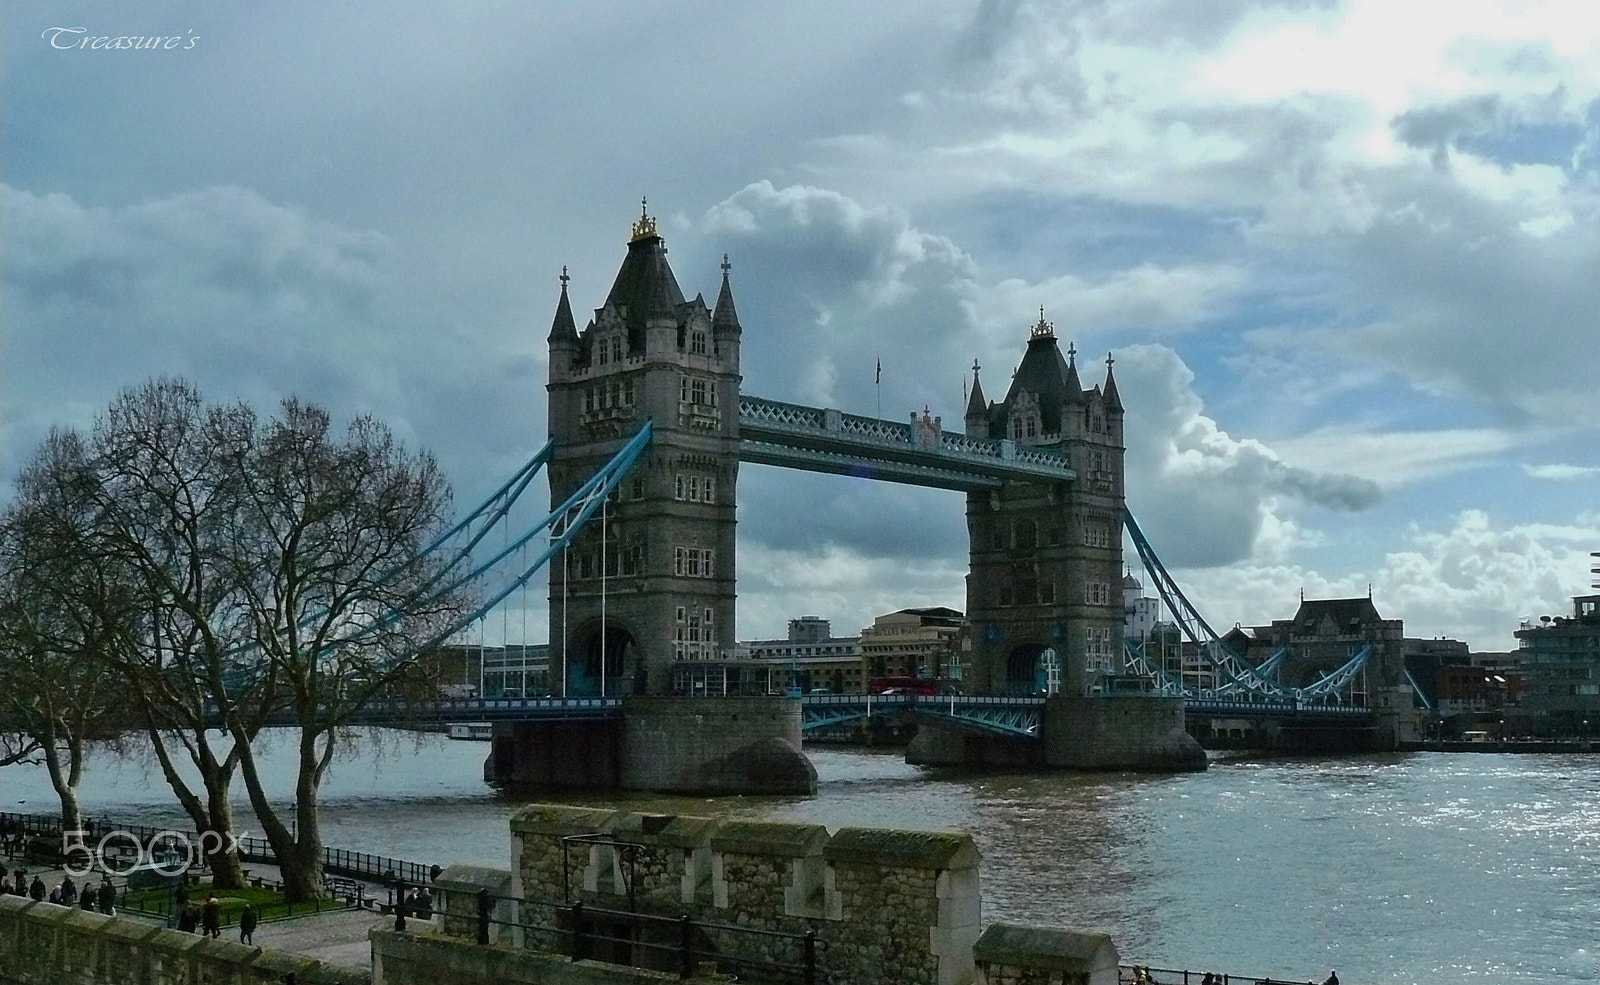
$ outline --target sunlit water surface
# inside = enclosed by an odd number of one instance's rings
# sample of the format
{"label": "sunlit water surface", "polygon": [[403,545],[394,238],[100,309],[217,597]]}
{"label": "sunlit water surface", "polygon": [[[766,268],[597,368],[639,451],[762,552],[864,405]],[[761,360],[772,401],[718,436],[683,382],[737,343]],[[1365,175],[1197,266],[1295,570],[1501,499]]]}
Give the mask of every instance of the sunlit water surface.
{"label": "sunlit water surface", "polygon": [[[830,826],[948,827],[971,832],[982,851],[983,919],[1106,929],[1125,958],[1160,967],[1210,969],[1320,981],[1333,967],[1347,983],[1567,983],[1600,981],[1600,755],[1417,754],[1329,759],[1224,759],[1204,773],[1169,777],[1080,774],[975,774],[907,767],[896,754],[807,747],[821,780],[814,798],[537,797],[659,812],[807,821]],[[531,798],[499,794],[480,780],[487,744],[381,732],[352,756],[333,765],[322,799],[325,844],[430,863],[509,865],[507,817]],[[158,773],[137,761],[95,760],[81,787],[87,813],[148,823],[186,824]],[[50,811],[53,799],[42,769],[0,769],[0,808]],[[280,741],[265,757],[277,788],[292,789],[291,744]],[[254,827],[239,780],[240,828]]]}

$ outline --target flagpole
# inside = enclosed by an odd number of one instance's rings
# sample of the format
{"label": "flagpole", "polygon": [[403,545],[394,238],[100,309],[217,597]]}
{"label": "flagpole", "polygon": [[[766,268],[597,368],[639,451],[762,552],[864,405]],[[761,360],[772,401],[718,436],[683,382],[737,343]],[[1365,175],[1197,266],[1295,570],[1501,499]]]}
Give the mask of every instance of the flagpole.
{"label": "flagpole", "polygon": [[876,361],[875,382],[875,388],[877,399],[877,409],[876,413],[877,419],[882,420],[881,407],[881,356]]}

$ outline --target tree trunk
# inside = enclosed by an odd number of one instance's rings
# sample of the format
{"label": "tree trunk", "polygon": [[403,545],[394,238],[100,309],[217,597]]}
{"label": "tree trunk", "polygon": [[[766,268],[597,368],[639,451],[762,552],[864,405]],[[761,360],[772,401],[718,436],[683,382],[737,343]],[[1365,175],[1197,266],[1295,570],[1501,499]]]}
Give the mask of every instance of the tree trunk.
{"label": "tree trunk", "polygon": [[81,829],[76,780],[80,773],[81,745],[69,739],[66,751],[69,761],[64,768],[62,761],[62,749],[55,728],[46,728],[42,748],[49,777],[60,804],[61,829],[64,834]]}
{"label": "tree trunk", "polygon": [[284,893],[289,900],[304,901],[316,898],[320,894],[322,879],[322,849],[316,802],[319,776],[315,766],[315,738],[306,738],[307,729],[302,728],[301,753],[296,786],[296,801],[292,807],[294,826],[292,831],[273,808],[262,784],[252,749],[247,746],[242,747],[239,762],[251,804],[278,861]]}
{"label": "tree trunk", "polygon": [[233,826],[232,809],[228,799],[230,778],[221,781],[219,790],[207,784],[209,831],[216,833],[214,838],[201,831],[206,863],[212,872],[212,885],[214,889],[229,889],[242,887],[244,879],[241,863],[233,843]]}

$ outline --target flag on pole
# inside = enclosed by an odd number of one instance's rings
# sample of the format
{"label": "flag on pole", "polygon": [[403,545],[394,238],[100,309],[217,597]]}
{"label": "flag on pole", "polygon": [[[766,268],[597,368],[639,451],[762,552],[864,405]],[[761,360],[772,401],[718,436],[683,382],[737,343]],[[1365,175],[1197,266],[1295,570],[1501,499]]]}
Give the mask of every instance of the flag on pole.
{"label": "flag on pole", "polygon": [[875,384],[881,384],[881,358],[877,360],[875,378]]}

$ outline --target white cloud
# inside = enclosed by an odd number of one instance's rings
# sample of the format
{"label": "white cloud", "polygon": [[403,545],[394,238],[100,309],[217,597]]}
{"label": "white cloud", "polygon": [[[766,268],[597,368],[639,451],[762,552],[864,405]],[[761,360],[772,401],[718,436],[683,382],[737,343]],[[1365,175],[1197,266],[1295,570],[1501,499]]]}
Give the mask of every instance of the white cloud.
{"label": "white cloud", "polygon": [[1556,463],[1542,464],[1529,464],[1525,463],[1521,466],[1523,472],[1531,478],[1543,480],[1560,481],[1587,479],[1600,476],[1600,467]]}
{"label": "white cloud", "polygon": [[1600,543],[1600,516],[1569,526],[1522,524],[1497,527],[1485,511],[1461,511],[1443,528],[1414,526],[1401,547],[1386,553],[1374,571],[1333,574],[1294,564],[1239,564],[1223,568],[1185,570],[1174,574],[1203,611],[1224,624],[1258,625],[1292,615],[1302,588],[1309,599],[1366,596],[1369,584],[1378,610],[1387,618],[1402,618],[1408,637],[1446,636],[1467,641],[1475,650],[1514,650],[1513,632],[1522,618],[1570,611],[1569,597],[1587,591],[1589,552]]}
{"label": "white cloud", "polygon": [[1364,510],[1376,504],[1380,495],[1376,483],[1346,473],[1291,466],[1261,440],[1233,438],[1208,415],[1193,388],[1193,372],[1168,348],[1143,344],[1122,351],[1117,362],[1119,389],[1128,411],[1126,440],[1129,505],[1169,566],[1222,566],[1254,556],[1280,556],[1317,538],[1293,519],[1292,510],[1307,505],[1340,511]]}

